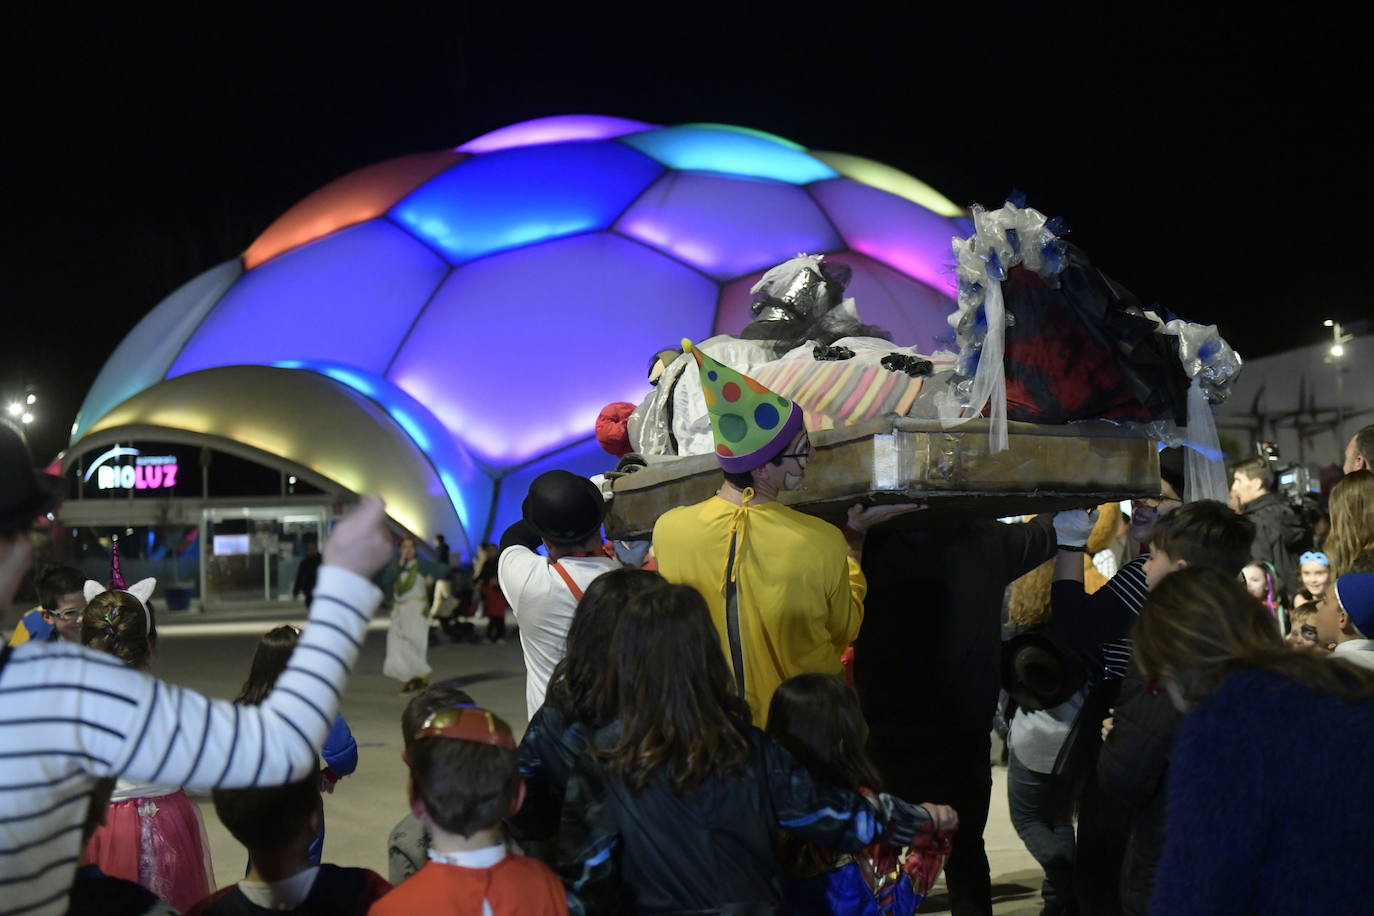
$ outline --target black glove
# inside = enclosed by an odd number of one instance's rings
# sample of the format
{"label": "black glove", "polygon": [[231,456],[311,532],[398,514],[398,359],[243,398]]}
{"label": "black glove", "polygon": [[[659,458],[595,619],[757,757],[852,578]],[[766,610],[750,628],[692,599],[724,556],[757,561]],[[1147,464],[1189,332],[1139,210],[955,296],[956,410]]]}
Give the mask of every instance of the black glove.
{"label": "black glove", "polygon": [[932,831],[931,817],[924,807],[910,803],[887,793],[881,793],[870,798],[877,806],[881,818],[886,826],[882,839],[884,843],[896,847],[910,846],[919,834],[928,834]]}

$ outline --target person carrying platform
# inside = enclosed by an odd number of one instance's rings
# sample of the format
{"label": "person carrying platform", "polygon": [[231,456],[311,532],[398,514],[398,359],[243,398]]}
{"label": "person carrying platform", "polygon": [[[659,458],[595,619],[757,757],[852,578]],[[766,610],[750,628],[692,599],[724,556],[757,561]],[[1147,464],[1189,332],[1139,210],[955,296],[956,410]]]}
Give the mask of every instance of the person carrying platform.
{"label": "person carrying platform", "polygon": [[844,532],[827,522],[782,505],[779,495],[801,487],[812,451],[800,406],[719,362],[683,340],[684,349],[696,358],[725,480],[717,493],[705,501],[666,512],[655,525],[652,541],[660,572],[669,582],[694,586],[705,598],[737,684],[758,723],[764,720],[774,691],[781,682],[803,672],[840,674],[840,655],[857,634],[862,620],[866,583],[860,564],[864,530],[873,524],[912,507],[854,508]]}

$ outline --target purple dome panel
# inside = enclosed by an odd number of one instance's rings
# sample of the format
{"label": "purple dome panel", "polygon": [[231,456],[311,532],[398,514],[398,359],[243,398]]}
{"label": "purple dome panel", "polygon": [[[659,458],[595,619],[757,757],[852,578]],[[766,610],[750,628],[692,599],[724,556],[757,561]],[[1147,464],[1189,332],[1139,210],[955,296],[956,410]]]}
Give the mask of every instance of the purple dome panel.
{"label": "purple dome panel", "polygon": [[887,264],[930,286],[956,294],[956,285],[951,240],[961,230],[954,221],[900,197],[850,179],[836,179],[812,184],[809,189],[835,224],[850,248]]}
{"label": "purple dome panel", "polygon": [[616,230],[667,252],[723,281],[757,269],[764,269],[802,251],[825,251],[843,244],[815,201],[803,189],[783,183],[671,171],[646,191],[615,225]]}

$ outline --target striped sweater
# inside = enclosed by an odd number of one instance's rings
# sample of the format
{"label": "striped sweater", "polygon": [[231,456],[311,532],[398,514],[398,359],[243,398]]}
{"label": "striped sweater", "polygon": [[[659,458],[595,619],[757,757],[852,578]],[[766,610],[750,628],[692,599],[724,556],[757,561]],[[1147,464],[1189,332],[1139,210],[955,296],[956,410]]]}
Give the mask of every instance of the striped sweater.
{"label": "striped sweater", "polygon": [[161,682],[106,655],[65,643],[28,642],[14,650],[0,670],[0,844],[0,914],[63,914],[81,846],[81,830],[93,780],[117,775],[131,780],[203,790],[300,780],[316,768],[318,751],[338,710],[342,687],[361,646],[367,624],[382,595],[370,582],[341,568],[324,566],[320,572],[306,629],[271,695],[259,706],[240,706]]}

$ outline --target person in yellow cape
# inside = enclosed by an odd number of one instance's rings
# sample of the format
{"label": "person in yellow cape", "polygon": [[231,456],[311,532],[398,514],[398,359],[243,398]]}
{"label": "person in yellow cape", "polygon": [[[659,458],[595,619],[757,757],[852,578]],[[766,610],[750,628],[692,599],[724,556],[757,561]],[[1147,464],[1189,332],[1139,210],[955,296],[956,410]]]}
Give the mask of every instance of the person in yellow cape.
{"label": "person in yellow cape", "polygon": [[696,360],[725,482],[715,495],[700,503],[670,510],[656,522],[652,542],[660,573],[670,582],[691,585],[705,597],[730,666],[758,724],[763,724],[775,688],[789,677],[805,672],[840,673],[840,655],[857,634],[862,620],[866,581],[860,566],[864,530],[871,525],[911,507],[852,508],[845,530],[780,504],[779,493],[800,488],[813,452],[799,406],[745,375],[719,363],[684,339],[683,346]]}

